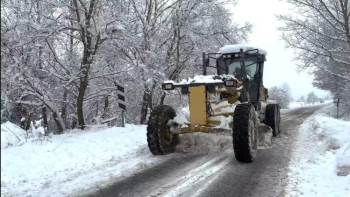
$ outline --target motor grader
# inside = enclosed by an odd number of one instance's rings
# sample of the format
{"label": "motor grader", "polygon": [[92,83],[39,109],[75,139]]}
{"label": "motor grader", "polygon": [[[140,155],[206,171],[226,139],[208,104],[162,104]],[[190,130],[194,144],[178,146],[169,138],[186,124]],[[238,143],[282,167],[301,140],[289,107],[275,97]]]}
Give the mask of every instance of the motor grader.
{"label": "motor grader", "polygon": [[[262,50],[254,47],[241,45],[228,45],[221,48],[218,53],[203,53],[203,75],[198,75],[193,78],[185,79],[179,82],[169,81],[162,82],[162,89],[166,91],[171,91],[178,88],[183,95],[188,95],[189,106],[187,118],[178,118],[179,114],[171,106],[165,105],[161,105],[153,109],[150,115],[147,128],[147,140],[150,151],[155,155],[162,155],[174,152],[176,146],[179,142],[179,134],[200,132],[209,133],[214,133],[224,131],[232,132],[233,146],[235,158],[240,162],[248,163],[253,161],[256,156],[259,145],[267,138],[278,135],[280,131],[280,108],[277,103],[267,103],[268,95],[268,91],[263,84],[263,72],[266,53]],[[207,75],[208,69],[213,68],[210,64],[211,59],[215,61],[215,75]]]}

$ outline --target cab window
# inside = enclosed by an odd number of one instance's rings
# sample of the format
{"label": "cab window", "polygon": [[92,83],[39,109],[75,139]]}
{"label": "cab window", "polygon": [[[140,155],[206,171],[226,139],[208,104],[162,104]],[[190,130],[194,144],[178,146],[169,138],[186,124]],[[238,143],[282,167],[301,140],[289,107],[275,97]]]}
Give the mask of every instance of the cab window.
{"label": "cab window", "polygon": [[[239,61],[235,61],[228,65],[228,74],[232,74],[237,77],[239,78],[243,78],[244,73],[241,68],[241,64]],[[245,63],[245,74],[246,74],[248,78],[253,79],[257,72],[257,62],[248,60],[248,61],[243,62]]]}
{"label": "cab window", "polygon": [[245,61],[245,66],[247,77],[248,75],[251,79],[254,78],[257,73],[257,62],[255,61]]}

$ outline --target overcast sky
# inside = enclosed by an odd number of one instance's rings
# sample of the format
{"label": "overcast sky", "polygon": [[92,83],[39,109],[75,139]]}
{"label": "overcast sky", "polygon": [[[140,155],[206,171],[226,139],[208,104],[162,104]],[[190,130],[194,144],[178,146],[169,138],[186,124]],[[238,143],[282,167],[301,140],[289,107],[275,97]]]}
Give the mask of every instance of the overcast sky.
{"label": "overcast sky", "polygon": [[239,0],[238,4],[232,9],[233,18],[234,22],[239,23],[250,22],[253,26],[252,32],[249,38],[249,43],[267,51],[267,62],[265,63],[264,78],[264,84],[266,87],[277,86],[287,82],[291,88],[293,97],[296,98],[300,97],[301,95],[305,95],[312,91],[321,96],[326,94],[325,92],[314,87],[313,88],[312,81],[313,77],[306,71],[297,72],[297,62],[292,58],[295,57],[293,49],[286,48],[285,42],[281,38],[281,32],[277,29],[282,24],[274,17],[279,14],[284,14],[290,12],[289,5],[280,0]]}

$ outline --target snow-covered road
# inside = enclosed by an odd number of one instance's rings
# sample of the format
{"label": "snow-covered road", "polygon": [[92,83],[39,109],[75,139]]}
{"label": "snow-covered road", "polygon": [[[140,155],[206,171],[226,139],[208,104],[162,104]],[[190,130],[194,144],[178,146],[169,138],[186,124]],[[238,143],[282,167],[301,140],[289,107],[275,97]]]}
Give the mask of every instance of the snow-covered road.
{"label": "snow-covered road", "polygon": [[288,165],[297,135],[298,128],[304,121],[308,117],[321,108],[320,106],[291,110],[283,113],[282,130],[283,132],[280,137],[274,139],[272,149],[260,150],[256,159],[252,164],[243,164],[239,163],[234,159],[233,152],[230,146],[223,151],[205,153],[174,154],[174,157],[165,162],[135,174],[123,180],[118,181],[106,188],[99,188],[97,192],[91,194],[91,196],[285,196],[285,189],[288,184]]}
{"label": "snow-covered road", "polygon": [[[87,131],[71,131],[59,136],[54,136],[48,140],[31,140],[7,147],[1,148],[1,196],[136,196],[262,196],[306,196],[310,194],[321,197],[324,192],[332,192],[334,188],[326,190],[333,185],[337,185],[335,196],[349,196],[350,175],[339,178],[336,166],[346,162],[346,146],[349,140],[347,133],[343,131],[350,128],[349,122],[339,121],[319,115],[324,112],[324,106],[308,106],[282,112],[282,132],[280,136],[273,139],[272,149],[259,150],[256,160],[250,164],[238,163],[234,158],[232,147],[232,140],[230,134],[190,134],[181,137],[181,143],[177,148],[177,153],[164,156],[154,156],[150,154],[147,146],[145,126],[128,125],[124,128],[110,128],[94,129]],[[323,187],[320,193],[315,193],[315,187]],[[303,146],[314,143],[320,147]],[[337,159],[342,150],[345,156]],[[20,133],[20,127],[12,130]],[[322,173],[316,173],[315,169],[322,170]],[[339,129],[330,132],[334,126]],[[2,137],[9,134],[2,132]],[[324,151],[331,147],[331,152]],[[9,141],[16,138],[10,136]],[[333,182],[325,181],[330,178]],[[320,180],[314,183],[313,179]],[[300,154],[307,151],[308,154]],[[316,139],[320,140],[317,144]]]}

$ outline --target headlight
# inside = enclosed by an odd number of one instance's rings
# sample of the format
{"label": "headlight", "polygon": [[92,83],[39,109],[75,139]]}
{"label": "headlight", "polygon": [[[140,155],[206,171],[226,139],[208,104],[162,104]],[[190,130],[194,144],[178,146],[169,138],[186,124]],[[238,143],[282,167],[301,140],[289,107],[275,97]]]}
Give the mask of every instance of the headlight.
{"label": "headlight", "polygon": [[173,90],[174,89],[174,85],[171,83],[163,83],[162,85],[162,89],[165,90]]}
{"label": "headlight", "polygon": [[225,80],[225,86],[230,87],[235,87],[236,85],[236,81],[234,80]]}

